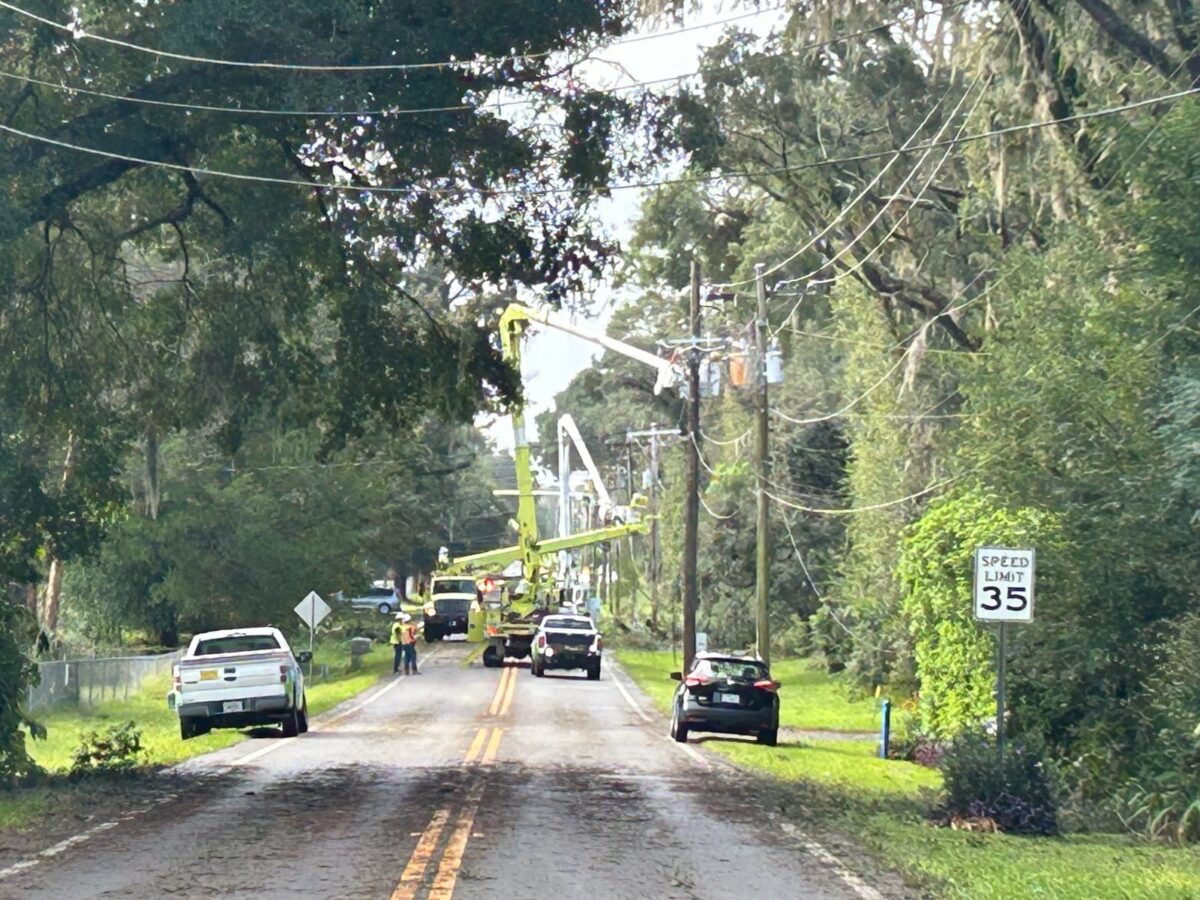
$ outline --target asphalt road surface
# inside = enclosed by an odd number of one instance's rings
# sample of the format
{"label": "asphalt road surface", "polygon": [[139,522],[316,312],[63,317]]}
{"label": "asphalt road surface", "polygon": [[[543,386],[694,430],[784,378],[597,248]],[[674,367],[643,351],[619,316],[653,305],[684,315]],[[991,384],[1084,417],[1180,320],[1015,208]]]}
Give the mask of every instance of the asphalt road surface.
{"label": "asphalt road surface", "polygon": [[847,898],[880,896],[812,841],[786,833],[743,794],[742,782],[700,747],[676,745],[627,680],[607,668],[600,682],[588,682],[580,671],[532,678],[527,666],[498,670],[462,665],[467,646],[450,642],[424,654],[421,676],[391,677],[313,723],[310,733],[291,740],[266,734],[176,767],[175,789],[109,822],[100,822],[0,870],[0,896],[18,898],[166,897],[491,898]]}

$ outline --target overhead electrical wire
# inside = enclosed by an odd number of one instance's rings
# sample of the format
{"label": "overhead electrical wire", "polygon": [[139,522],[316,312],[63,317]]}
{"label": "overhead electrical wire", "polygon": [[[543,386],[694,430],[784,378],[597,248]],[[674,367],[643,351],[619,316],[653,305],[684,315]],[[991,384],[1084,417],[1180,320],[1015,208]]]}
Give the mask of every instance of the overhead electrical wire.
{"label": "overhead electrical wire", "polygon": [[[948,88],[927,112],[925,116],[899,148],[891,152],[891,158],[876,174],[838,213],[823,229],[806,243],[783,260],[774,264],[763,271],[764,277],[778,271],[805,253],[827,234],[873,189],[912,144],[949,95],[951,88]],[[755,283],[757,276],[739,281],[714,284],[715,288],[735,288]]]}
{"label": "overhead electrical wire", "polygon": [[[441,188],[417,186],[392,187],[356,184],[342,184],[249,174],[174,163],[103,150],[47,137],[0,123],[0,131],[25,139],[94,156],[164,169],[246,182],[298,187],[310,190],[362,193],[447,195],[477,194],[488,197],[513,195],[526,196],[548,196],[575,193],[575,187],[512,188],[485,189],[456,187]],[[1067,123],[1090,120],[1131,111],[1198,94],[1200,86],[1097,110],[1056,118],[1025,123],[954,138],[917,144],[903,152],[910,153],[926,149],[961,145],[1008,134],[1026,132]],[[887,157],[897,151],[887,150],[757,170],[725,173],[703,176],[685,176],[611,184],[606,189],[611,191],[648,188],[674,184],[703,183],[808,170]]]}
{"label": "overhead electrical wire", "polygon": [[763,490],[764,494],[772,500],[786,507],[810,514],[827,515],[850,515],[892,507],[918,498],[934,492],[956,481],[956,477],[943,480],[906,496],[883,502],[859,507],[845,508],[817,508],[800,505],[774,495],[769,491]]}
{"label": "overhead electrical wire", "polygon": [[[74,24],[54,21],[4,0],[0,0],[0,7],[20,16],[70,34],[77,40],[91,40],[164,59],[200,64],[230,67],[307,72],[336,72],[403,71],[441,69],[521,61],[539,61],[561,51],[557,49],[527,53],[506,54],[501,56],[419,62],[364,64],[310,64],[233,60],[181,53],[149,47],[129,41],[89,32]],[[745,12],[720,19],[665,31],[619,39],[603,47],[606,49],[714,27],[771,12],[777,12],[787,7],[787,3],[762,9]]]}
{"label": "overhead electrical wire", "polygon": [[[910,171],[861,230],[835,253],[806,275],[782,280],[779,284],[805,283],[833,264],[861,241],[889,209],[892,203],[917,173],[932,151],[925,151]],[[923,199],[927,191],[950,157],[953,147],[947,147],[942,153],[941,157],[916,194],[908,203],[904,211],[891,226],[887,232],[871,249],[843,271],[835,273],[828,282],[835,283],[861,269],[895,234],[908,218],[912,211]],[[960,138],[986,94],[988,83],[985,83],[959,126],[954,138]],[[961,107],[970,91],[970,87],[963,95],[938,134],[942,133]],[[783,321],[790,319],[804,300],[803,292]],[[783,322],[771,332],[771,337],[777,336],[784,326]]]}
{"label": "overhead electrical wire", "polygon": [[[342,118],[373,116],[431,114],[524,106],[537,102],[536,98],[529,98],[473,104],[469,103],[418,108],[390,108],[347,110],[305,110],[260,108],[158,100],[103,91],[11,72],[0,71],[0,77],[65,92],[98,97],[115,101],[186,111],[284,117],[289,116],[316,118]],[[711,69],[702,69],[676,75],[636,81],[622,85],[586,88],[588,92],[615,94],[686,80]],[[900,17],[875,27],[842,34],[827,39],[803,45],[788,52],[801,52],[833,45],[889,27],[908,24],[908,20]],[[671,36],[685,31],[715,26],[746,17],[742,15],[673,31],[641,35],[609,45],[605,49],[629,43]],[[710,68],[716,71],[740,68],[736,65],[718,65]],[[784,8],[780,6],[758,11],[754,15]],[[0,1],[0,8],[12,5]],[[588,61],[586,57],[573,65]]]}
{"label": "overhead electrical wire", "polygon": [[752,429],[748,428],[744,432],[729,440],[720,440],[712,437],[705,433],[702,433],[701,438],[717,446],[737,446],[746,438],[751,434]]}
{"label": "overhead electrical wire", "polygon": [[[777,286],[802,282],[807,286],[811,279],[855,246],[879,220],[929,156],[931,149],[924,151],[909,173],[862,230],[833,256],[804,277],[781,280]],[[903,217],[894,224],[886,236],[865,257],[844,273],[835,274],[833,278],[823,280],[818,283],[833,283],[851,274],[867,262],[872,255],[889,240],[921,198],[948,158],[953,145],[946,149],[933,173],[926,181],[917,197],[913,199]],[[853,208],[878,180],[878,175],[867,187],[841,209],[836,217],[805,245],[786,259],[774,265],[769,271],[774,272],[796,259],[832,230],[835,225]],[[981,70],[964,91],[954,109],[937,133],[938,138],[943,134],[971,91],[981,82],[983,75]],[[988,83],[984,83],[978,96],[957,131],[954,139],[961,139],[966,127],[975,111],[986,94]],[[805,295],[802,291],[786,320],[791,316],[803,301]],[[772,338],[780,332],[778,328],[772,332]],[[949,89],[942,99],[948,95]]]}

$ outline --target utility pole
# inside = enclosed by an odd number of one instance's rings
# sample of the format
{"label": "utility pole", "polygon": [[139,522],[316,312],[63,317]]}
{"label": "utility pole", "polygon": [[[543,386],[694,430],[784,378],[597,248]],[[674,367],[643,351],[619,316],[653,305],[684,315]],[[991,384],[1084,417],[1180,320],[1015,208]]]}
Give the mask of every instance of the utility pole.
{"label": "utility pole", "polygon": [[696,652],[696,614],[698,606],[698,559],[700,399],[699,363],[701,331],[700,300],[700,262],[694,255],[691,264],[690,319],[691,344],[687,356],[687,373],[688,393],[687,416],[688,445],[684,517],[684,542],[682,566],[683,586],[683,658],[685,672],[690,669]]}
{"label": "utility pole", "polygon": [[757,309],[755,324],[756,366],[756,421],[755,464],[757,507],[756,540],[756,581],[755,612],[757,653],[762,662],[769,665],[770,649],[770,627],[768,613],[768,600],[770,545],[766,472],[768,449],[768,384],[766,367],[767,355],[767,309],[763,263],[758,263],[755,267]]}
{"label": "utility pole", "polygon": [[649,508],[651,519],[650,589],[651,595],[651,628],[655,630],[658,626],[659,598],[660,559],[658,516],[659,449],[657,424],[652,424],[650,439],[650,502]]}

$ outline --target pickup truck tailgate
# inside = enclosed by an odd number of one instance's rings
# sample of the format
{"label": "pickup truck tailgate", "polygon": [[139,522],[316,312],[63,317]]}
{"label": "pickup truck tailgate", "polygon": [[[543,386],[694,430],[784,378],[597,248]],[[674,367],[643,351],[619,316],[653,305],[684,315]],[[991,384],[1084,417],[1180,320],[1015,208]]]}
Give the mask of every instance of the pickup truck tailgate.
{"label": "pickup truck tailgate", "polygon": [[180,694],[184,703],[235,698],[284,695],[287,651],[268,651],[222,654],[185,660],[180,665]]}

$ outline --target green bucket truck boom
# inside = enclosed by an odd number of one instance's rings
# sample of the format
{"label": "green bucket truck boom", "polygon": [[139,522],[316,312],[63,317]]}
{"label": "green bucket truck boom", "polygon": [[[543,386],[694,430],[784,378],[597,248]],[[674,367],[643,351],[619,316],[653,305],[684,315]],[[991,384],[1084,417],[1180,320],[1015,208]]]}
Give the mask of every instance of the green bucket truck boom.
{"label": "green bucket truck boom", "polygon": [[[569,535],[543,539],[539,536],[535,510],[535,492],[528,440],[526,436],[523,409],[517,404],[511,412],[514,440],[514,462],[517,484],[516,545],[439,561],[439,574],[455,574],[494,570],[521,561],[524,589],[519,596],[505,589],[500,604],[474,603],[469,619],[468,640],[485,644],[482,657],[485,666],[500,666],[506,658],[528,657],[530,643],[537,628],[538,612],[557,608],[558,594],[552,564],[557,554],[647,531],[643,521],[622,522]],[[672,363],[631,345],[573,323],[556,313],[511,303],[498,320],[503,358],[520,371],[521,338],[531,322],[569,333],[651,366],[656,372],[655,393],[680,381],[680,372]]]}

